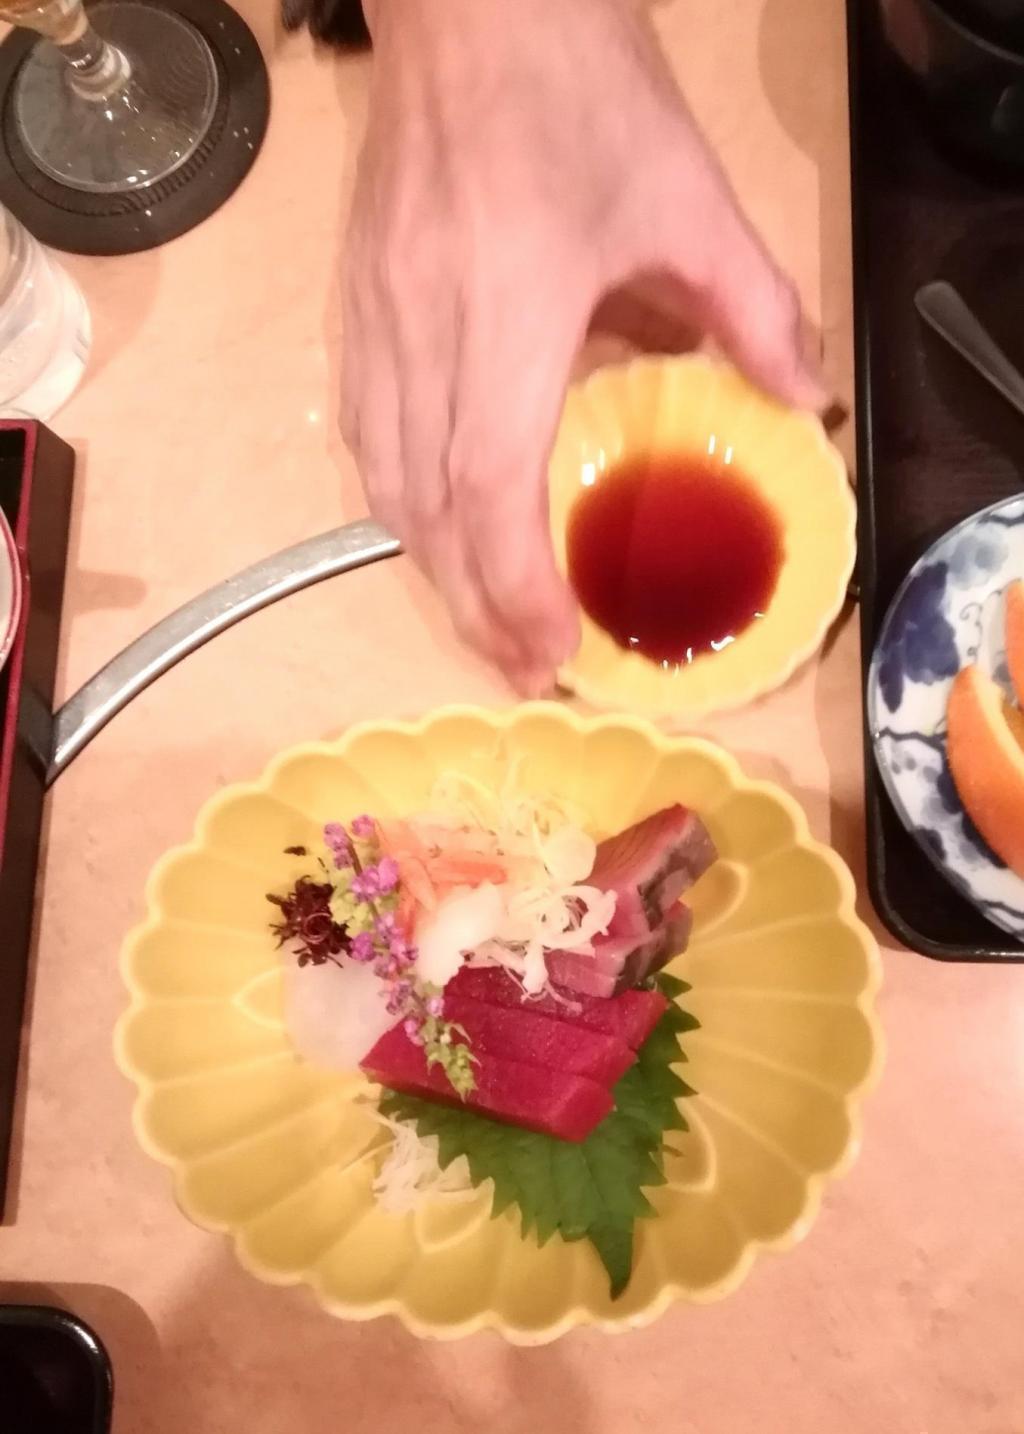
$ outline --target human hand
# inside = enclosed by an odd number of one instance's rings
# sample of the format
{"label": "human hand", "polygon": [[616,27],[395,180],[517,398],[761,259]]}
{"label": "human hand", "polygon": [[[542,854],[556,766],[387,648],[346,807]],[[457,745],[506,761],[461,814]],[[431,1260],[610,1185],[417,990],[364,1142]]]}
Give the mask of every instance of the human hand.
{"label": "human hand", "polygon": [[546,469],[572,363],[595,309],[607,299],[674,330],[706,332],[761,387],[790,404],[820,408],[826,397],[802,359],[800,303],[742,214],[722,171],[697,129],[635,0],[375,0],[366,7],[376,46],[370,112],[356,185],[348,244],[344,332],[343,430],[360,468],[371,510],[441,590],[461,637],[493,661],[527,694],[542,691],[579,641],[577,606],[555,565],[548,527]]}

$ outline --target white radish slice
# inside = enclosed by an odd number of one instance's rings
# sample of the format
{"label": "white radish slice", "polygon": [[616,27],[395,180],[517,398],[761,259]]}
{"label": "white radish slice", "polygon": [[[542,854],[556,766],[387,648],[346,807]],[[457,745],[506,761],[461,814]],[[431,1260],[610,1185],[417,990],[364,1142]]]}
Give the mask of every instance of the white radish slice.
{"label": "white radish slice", "polygon": [[384,1033],[396,1024],[396,1017],[387,1012],[385,987],[369,966],[344,957],[340,966],[331,961],[318,965],[299,966],[294,958],[289,957],[285,977],[286,1019],[288,1032],[298,1053],[312,1063],[332,1069],[354,1070]]}
{"label": "white radish slice", "polygon": [[463,956],[495,936],[503,923],[505,912],[504,898],[499,888],[489,882],[473,888],[460,888],[444,899],[435,910],[417,922],[415,937],[418,954],[415,972],[422,981],[443,988],[463,964]]}

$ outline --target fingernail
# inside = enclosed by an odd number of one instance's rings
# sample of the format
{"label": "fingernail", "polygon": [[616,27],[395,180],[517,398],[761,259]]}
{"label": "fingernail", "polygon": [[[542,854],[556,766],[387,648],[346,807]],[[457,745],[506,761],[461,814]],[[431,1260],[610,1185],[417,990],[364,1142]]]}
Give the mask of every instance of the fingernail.
{"label": "fingernail", "polygon": [[834,399],[820,411],[821,421],[826,433],[830,435],[836,432],[844,426],[850,416],[849,410],[840,399]]}

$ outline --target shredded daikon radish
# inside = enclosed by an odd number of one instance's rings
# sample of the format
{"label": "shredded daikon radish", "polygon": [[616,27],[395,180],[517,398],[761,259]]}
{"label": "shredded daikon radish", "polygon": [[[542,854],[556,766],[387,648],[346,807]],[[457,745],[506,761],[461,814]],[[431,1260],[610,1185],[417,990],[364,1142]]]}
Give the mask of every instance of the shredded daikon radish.
{"label": "shredded daikon radish", "polygon": [[568,803],[552,797],[524,793],[518,785],[522,763],[519,758],[507,762],[505,775],[497,790],[464,772],[447,772],[438,778],[432,793],[432,804],[450,819],[460,820],[470,827],[483,827],[501,837],[532,840],[535,832],[546,838],[567,825],[583,832],[582,815]]}
{"label": "shredded daikon radish", "polygon": [[[464,960],[475,958],[503,966],[520,981],[526,994],[538,994],[547,984],[545,951],[563,950],[585,955],[593,954],[593,938],[608,931],[615,909],[615,895],[586,884],[596,858],[596,843],[567,803],[525,793],[518,786],[520,763],[512,761],[498,790],[464,772],[445,773],[435,782],[428,811],[407,819],[407,827],[429,846],[443,850],[476,849],[502,861],[507,879],[490,885],[486,896],[460,891],[447,898],[415,928],[422,954],[421,976],[440,986],[454,975]],[[500,897],[501,911],[495,908],[494,897]]]}
{"label": "shredded daikon radish", "polygon": [[593,838],[577,826],[568,823],[545,836],[534,826],[534,843],[538,856],[551,877],[557,883],[582,883],[592,872],[596,856],[596,844]]}
{"label": "shredded daikon radish", "polygon": [[392,1143],[374,1178],[372,1188],[374,1197],[381,1209],[390,1214],[406,1214],[431,1198],[464,1199],[474,1194],[465,1157],[460,1156],[445,1170],[441,1169],[438,1158],[438,1138],[432,1135],[421,1138],[413,1124],[384,1116],[375,1106],[374,1113],[392,1135]]}

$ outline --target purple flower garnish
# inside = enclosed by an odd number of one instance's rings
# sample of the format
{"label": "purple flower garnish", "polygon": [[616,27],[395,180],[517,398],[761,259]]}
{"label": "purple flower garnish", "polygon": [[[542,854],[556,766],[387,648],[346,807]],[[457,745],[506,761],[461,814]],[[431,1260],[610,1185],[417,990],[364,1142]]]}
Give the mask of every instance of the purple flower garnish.
{"label": "purple flower garnish", "polygon": [[378,950],[374,970],[382,981],[389,983],[397,978],[400,973],[400,967],[386,951],[382,952]]}
{"label": "purple flower garnish", "polygon": [[392,1015],[398,1015],[404,1012],[411,999],[413,989],[411,983],[403,980],[397,980],[391,985],[388,995],[386,1006],[388,1013]]}
{"label": "purple flower garnish", "polygon": [[430,996],[425,1003],[427,1014],[432,1017],[441,1018],[444,1013],[444,1000],[442,994]]}
{"label": "purple flower garnish", "polygon": [[379,878],[377,868],[371,865],[356,874],[352,880],[350,888],[351,893],[360,901],[372,901],[379,893]]}
{"label": "purple flower garnish", "polygon": [[[359,901],[370,901],[381,895],[387,895],[394,891],[398,884],[399,874],[397,863],[391,857],[384,857],[378,864],[365,866],[362,870],[357,872],[352,881],[350,889]],[[390,936],[390,929],[384,925],[386,917],[379,917],[378,922],[378,930],[380,934]]]}
{"label": "purple flower garnish", "polygon": [[351,939],[350,953],[353,959],[361,963],[366,963],[372,961],[376,953],[372,937],[368,932],[360,932]]}
{"label": "purple flower garnish", "polygon": [[378,889],[381,894],[387,894],[393,891],[398,885],[400,874],[397,861],[392,856],[383,856],[376,867],[378,883]]}
{"label": "purple flower garnish", "polygon": [[369,840],[374,837],[376,828],[373,818],[367,815],[359,815],[351,823],[351,829],[354,836],[362,840]]}
{"label": "purple flower garnish", "polygon": [[338,823],[329,823],[324,828],[324,841],[332,856],[336,868],[341,869],[352,865],[352,853],[350,840],[343,826]]}
{"label": "purple flower garnish", "polygon": [[392,959],[401,967],[411,966],[417,958],[417,951],[415,947],[406,942],[402,936],[394,936],[389,943],[389,949]]}
{"label": "purple flower garnish", "polygon": [[424,1040],[418,1021],[414,1018],[410,1016],[403,1024],[403,1028],[408,1038],[415,1044],[422,1045]]}

